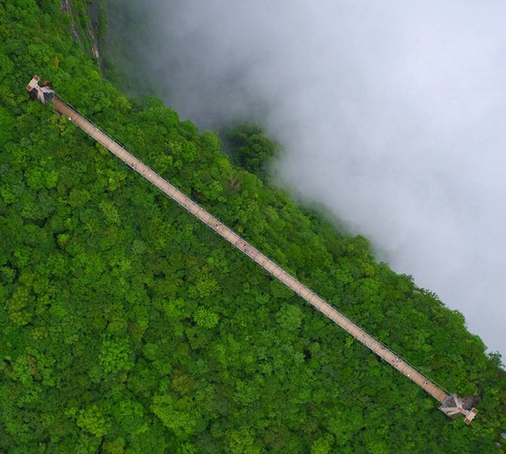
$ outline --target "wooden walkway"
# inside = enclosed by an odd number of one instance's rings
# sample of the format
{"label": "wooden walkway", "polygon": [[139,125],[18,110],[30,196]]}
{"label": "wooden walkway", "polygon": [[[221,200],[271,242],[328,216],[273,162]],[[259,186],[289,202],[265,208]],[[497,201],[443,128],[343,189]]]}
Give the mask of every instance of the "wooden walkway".
{"label": "wooden walkway", "polygon": [[410,365],[329,304],[251,245],[229,228],[224,225],[217,219],[146,165],[66,103],[60,97],[54,97],[53,104],[56,110],[69,119],[143,177],[220,235],[277,279],[295,292],[301,297],[400,372],[440,402],[444,403],[450,396]]}

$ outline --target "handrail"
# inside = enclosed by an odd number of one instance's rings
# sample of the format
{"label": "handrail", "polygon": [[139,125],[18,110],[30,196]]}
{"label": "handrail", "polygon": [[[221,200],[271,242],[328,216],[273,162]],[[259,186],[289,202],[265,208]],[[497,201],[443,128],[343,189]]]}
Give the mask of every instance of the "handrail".
{"label": "handrail", "polygon": [[174,186],[168,182],[117,142],[59,97],[55,96],[53,103],[56,110],[69,119],[110,151],[139,174],[220,235],[277,279],[288,287],[331,320],[350,334],[356,339],[410,379],[443,404],[450,395],[403,359],[316,294],[290,274],[221,222]]}
{"label": "handrail", "polygon": [[109,136],[62,99],[51,88],[46,86],[42,88],[38,86],[39,77],[35,75],[26,87],[32,99],[37,99],[43,104],[50,100],[58,112],[64,115],[133,169],[193,215],[215,231],[277,279],[291,289],[360,342],[402,373],[432,396],[443,404],[438,408],[448,416],[453,418],[459,413],[465,415],[465,423],[469,424],[475,417],[478,411],[468,402],[474,399],[463,399],[455,394],[448,394],[441,387],[430,381],[421,373],[341,313],[287,272],[218,220],[174,186],[164,179],[132,154],[123,146]]}

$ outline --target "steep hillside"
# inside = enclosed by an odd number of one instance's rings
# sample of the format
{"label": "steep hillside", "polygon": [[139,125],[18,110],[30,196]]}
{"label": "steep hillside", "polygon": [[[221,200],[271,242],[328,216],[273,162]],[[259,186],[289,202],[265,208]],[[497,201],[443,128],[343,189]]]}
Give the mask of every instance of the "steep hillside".
{"label": "steep hillside", "polygon": [[[487,356],[481,339],[467,332],[462,315],[445,307],[433,293],[417,288],[409,277],[395,274],[371,255],[367,239],[339,236],[332,225],[296,205],[280,190],[265,187],[257,176],[230,163],[215,133],[202,133],[154,98],[130,101],[101,76],[97,61],[74,33],[76,17],[85,24],[86,1],[72,2],[73,16],[59,0],[0,1],[0,401],[0,452],[14,453],[267,453],[492,453],[506,426],[506,378],[497,356]],[[310,307],[140,178],[49,107],[29,101],[25,86],[34,73],[51,80],[60,95],[181,189],[393,349],[451,392],[479,397],[479,416],[468,428],[460,418],[453,422],[437,410],[436,402]]]}

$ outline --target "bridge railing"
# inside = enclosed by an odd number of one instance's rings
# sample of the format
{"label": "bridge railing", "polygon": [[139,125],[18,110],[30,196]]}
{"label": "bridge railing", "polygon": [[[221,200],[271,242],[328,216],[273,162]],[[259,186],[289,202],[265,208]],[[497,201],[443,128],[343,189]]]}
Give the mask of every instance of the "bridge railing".
{"label": "bridge railing", "polygon": [[61,98],[56,95],[53,104],[60,113],[67,116],[78,126],[117,156],[130,167],[158,188],[185,209],[192,214],[258,264],[270,274],[288,287],[360,342],[410,379],[435,398],[441,402],[445,401],[449,395],[443,388],[427,378],[415,368],[390,349],[344,315],[249,243],[166,180],[128,151],[126,147],[108,135]]}

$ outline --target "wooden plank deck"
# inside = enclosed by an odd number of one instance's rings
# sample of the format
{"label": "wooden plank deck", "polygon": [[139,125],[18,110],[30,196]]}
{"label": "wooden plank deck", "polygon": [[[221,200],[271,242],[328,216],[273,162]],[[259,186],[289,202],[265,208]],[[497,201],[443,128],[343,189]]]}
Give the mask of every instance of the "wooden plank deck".
{"label": "wooden plank deck", "polygon": [[315,308],[396,369],[427,392],[442,404],[449,396],[447,393],[434,384],[426,377],[325,301],[267,257],[258,250],[167,181],[129,152],[122,146],[98,128],[60,98],[56,96],[53,102],[55,109],[74,123],[143,177],[241,251],[277,279],[299,295]]}

